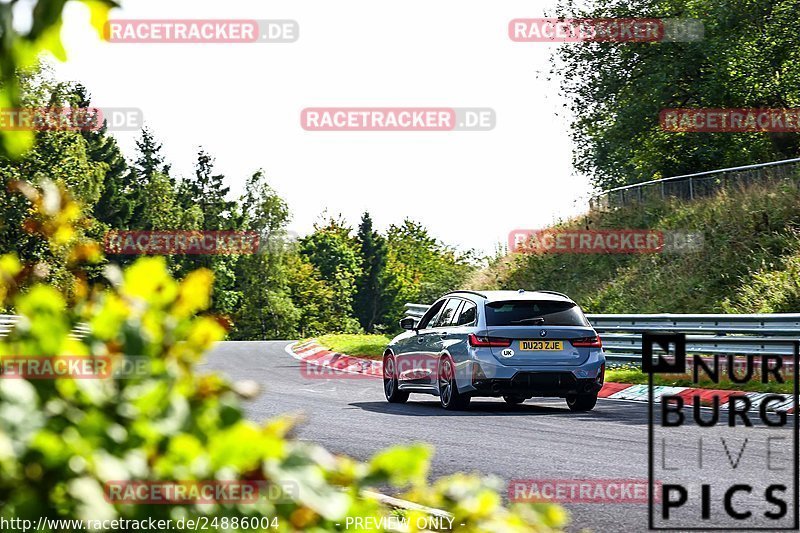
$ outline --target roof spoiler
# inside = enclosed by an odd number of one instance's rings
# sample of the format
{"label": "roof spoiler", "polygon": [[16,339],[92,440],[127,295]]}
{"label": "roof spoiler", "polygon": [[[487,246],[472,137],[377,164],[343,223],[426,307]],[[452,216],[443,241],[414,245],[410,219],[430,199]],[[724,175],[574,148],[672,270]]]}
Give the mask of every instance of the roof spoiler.
{"label": "roof spoiler", "polygon": [[565,294],[558,292],[550,290],[536,290],[531,292],[537,292],[551,294],[563,297],[568,299],[571,300],[571,298]]}
{"label": "roof spoiler", "polygon": [[452,294],[463,293],[472,294],[481,297],[485,299],[489,299],[486,295],[479,292],[468,290],[456,290],[448,293],[446,295]]}

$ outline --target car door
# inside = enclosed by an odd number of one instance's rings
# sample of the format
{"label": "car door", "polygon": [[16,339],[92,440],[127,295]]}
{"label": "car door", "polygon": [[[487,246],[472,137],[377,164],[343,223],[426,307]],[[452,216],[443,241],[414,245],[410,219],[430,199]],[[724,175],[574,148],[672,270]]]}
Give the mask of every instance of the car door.
{"label": "car door", "polygon": [[403,341],[400,351],[395,353],[398,381],[400,385],[428,384],[430,380],[424,370],[428,358],[425,353],[427,340],[432,332],[432,326],[437,320],[448,299],[442,299],[433,304],[421,319],[414,334]]}
{"label": "car door", "polygon": [[460,390],[471,383],[471,372],[468,335],[474,332],[478,321],[478,312],[477,305],[473,302],[465,299],[454,315],[449,326],[442,332],[447,334],[441,336],[441,350],[447,352],[453,361]]}
{"label": "car door", "polygon": [[422,353],[423,360],[421,362],[425,372],[426,383],[435,384],[436,382],[438,369],[438,358],[443,349],[445,342],[447,342],[449,332],[452,328],[453,322],[458,315],[458,311],[463,303],[463,300],[459,298],[450,298],[445,304],[434,322],[432,320],[432,326],[426,331]]}

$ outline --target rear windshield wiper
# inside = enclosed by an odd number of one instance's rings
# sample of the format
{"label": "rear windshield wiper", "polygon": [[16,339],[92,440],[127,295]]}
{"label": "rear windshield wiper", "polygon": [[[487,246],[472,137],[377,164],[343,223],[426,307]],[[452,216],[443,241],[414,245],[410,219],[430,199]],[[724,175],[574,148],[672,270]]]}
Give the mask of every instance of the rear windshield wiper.
{"label": "rear windshield wiper", "polygon": [[533,317],[531,318],[526,318],[518,320],[510,321],[511,324],[526,324],[530,323],[535,324],[544,324],[546,320],[542,317]]}

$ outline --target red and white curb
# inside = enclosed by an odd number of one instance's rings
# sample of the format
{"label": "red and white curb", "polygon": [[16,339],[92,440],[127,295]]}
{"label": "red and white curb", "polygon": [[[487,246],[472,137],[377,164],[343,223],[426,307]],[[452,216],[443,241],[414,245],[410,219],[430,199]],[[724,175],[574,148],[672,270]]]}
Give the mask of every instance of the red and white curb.
{"label": "red and white curb", "polygon": [[[312,339],[303,343],[294,343],[287,345],[286,350],[291,356],[307,364],[320,367],[320,373],[314,373],[316,377],[322,377],[324,372],[329,371],[374,378],[381,378],[383,374],[382,361],[363,359],[331,351],[319,344],[316,340]],[[741,392],[728,390],[705,389],[686,387],[654,386],[653,391],[654,402],[660,403],[660,398],[665,395],[676,395],[682,397],[685,405],[691,406],[696,395],[700,397],[701,404],[710,404],[714,396],[719,397],[720,409],[727,409],[729,397],[734,394],[748,397],[753,408],[758,408],[761,401],[770,393],[752,392]],[[606,382],[597,397],[609,399],[648,402],[649,389],[647,384],[631,384]],[[771,405],[769,410],[793,412],[793,395],[777,394],[783,398],[783,402]]]}
{"label": "red and white curb", "polygon": [[340,353],[331,351],[319,344],[316,339],[301,343],[294,343],[287,346],[286,350],[289,354],[307,365],[313,365],[319,367],[319,374],[330,371],[371,378],[382,378],[383,374],[382,361],[372,360],[355,357]]}
{"label": "red and white curb", "polygon": [[[744,392],[728,390],[705,389],[686,387],[660,386],[653,386],[653,393],[654,402],[659,403],[662,396],[666,395],[682,397],[685,405],[693,405],[694,397],[698,396],[702,405],[709,405],[714,397],[718,397],[721,411],[727,409],[729,398],[733,395],[747,397],[751,402],[752,408],[758,408],[764,398],[774,394],[758,392]],[[605,384],[598,396],[602,398],[621,400],[638,401],[647,402],[649,397],[649,386],[645,384],[626,384],[609,382]],[[772,403],[769,407],[768,411],[780,411],[793,412],[793,395],[781,394],[775,394],[783,398],[782,402],[776,404]]]}

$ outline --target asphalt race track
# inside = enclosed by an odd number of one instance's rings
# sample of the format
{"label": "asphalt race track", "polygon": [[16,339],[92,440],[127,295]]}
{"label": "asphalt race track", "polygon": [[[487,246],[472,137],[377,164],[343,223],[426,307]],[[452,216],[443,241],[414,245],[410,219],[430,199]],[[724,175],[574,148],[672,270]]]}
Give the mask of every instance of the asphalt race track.
{"label": "asphalt race track", "polygon": [[[262,385],[262,395],[247,404],[248,416],[257,422],[285,412],[304,412],[308,420],[298,432],[301,438],[320,443],[328,449],[365,460],[378,450],[391,445],[423,441],[436,446],[431,475],[437,477],[459,471],[476,471],[499,476],[504,479],[647,479],[647,404],[601,399],[593,412],[571,413],[562,399],[533,399],[518,407],[507,406],[501,399],[476,399],[467,412],[448,412],[441,409],[433,396],[413,395],[406,405],[391,405],[385,401],[380,380],[362,378],[310,379],[301,375],[299,362],[285,352],[288,341],[261,342],[223,342],[213,350],[203,368],[217,369],[234,379],[254,379]],[[647,531],[647,504],[594,504],[565,504],[572,516],[570,531],[628,532]],[[765,479],[764,453],[743,454],[736,470],[697,471],[696,483],[710,478],[722,485],[729,475],[731,484],[747,479]],[[690,465],[696,462],[697,448],[674,449],[670,455],[676,463]],[[792,431],[785,428],[768,428],[763,426],[754,429],[790,439]],[[739,503],[744,508],[752,504],[753,513],[760,515],[765,509],[763,499]],[[700,434],[701,428],[689,427],[688,431]],[[699,508],[699,503],[691,500],[688,504]]]}

